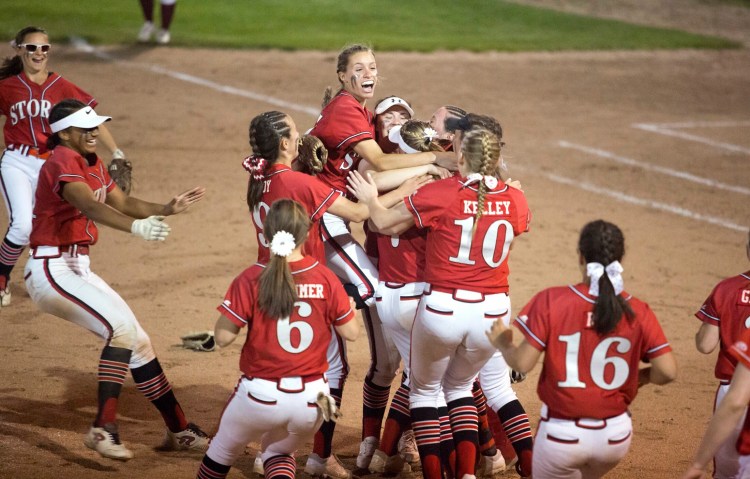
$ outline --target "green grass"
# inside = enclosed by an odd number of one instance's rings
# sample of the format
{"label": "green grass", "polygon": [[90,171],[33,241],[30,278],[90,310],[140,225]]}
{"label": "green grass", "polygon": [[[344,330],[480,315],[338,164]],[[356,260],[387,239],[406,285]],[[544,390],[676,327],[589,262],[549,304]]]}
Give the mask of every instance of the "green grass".
{"label": "green grass", "polygon": [[[491,0],[179,0],[172,28],[173,45],[185,46],[335,50],[350,42],[367,42],[377,50],[431,51],[435,50],[506,51],[710,48],[737,48],[738,44],[726,39],[697,35],[674,30],[637,26],[617,21],[596,19]],[[4,7],[0,29],[5,38],[10,39],[24,25],[37,25],[45,27],[57,43],[72,35],[81,36],[96,44],[132,43],[142,22],[140,8],[136,0],[35,0],[30,2],[14,2]]]}

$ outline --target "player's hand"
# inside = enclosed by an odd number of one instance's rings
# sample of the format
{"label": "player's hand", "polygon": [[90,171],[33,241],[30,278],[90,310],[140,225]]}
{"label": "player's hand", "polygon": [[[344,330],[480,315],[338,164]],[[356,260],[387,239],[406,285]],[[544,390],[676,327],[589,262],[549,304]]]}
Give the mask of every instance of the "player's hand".
{"label": "player's hand", "polygon": [[490,330],[486,332],[486,335],[490,341],[494,346],[502,351],[504,349],[511,346],[513,341],[513,331],[505,325],[502,318],[498,318],[493,324]]}
{"label": "player's hand", "polygon": [[409,196],[423,186],[434,181],[431,175],[422,175],[415,177],[411,178],[405,181],[397,189],[399,192],[399,196],[404,197]]}
{"label": "player's hand", "polygon": [[683,479],[700,479],[704,477],[705,471],[703,468],[697,468],[695,464],[692,464],[686,472],[680,477]]}
{"label": "player's hand", "polygon": [[377,187],[371,175],[367,172],[367,179],[363,178],[361,174],[354,170],[349,173],[347,180],[348,182],[347,188],[360,202],[368,204],[378,198],[378,194]]}
{"label": "player's hand", "polygon": [[519,190],[523,191],[523,189],[520,181],[518,180],[513,180],[509,177],[505,182],[506,185],[510,186]]}
{"label": "player's hand", "polygon": [[450,177],[454,174],[449,170],[440,166],[434,164],[430,165],[430,169],[429,174],[432,175],[438,179],[445,179]]}
{"label": "player's hand", "polygon": [[436,158],[435,164],[446,169],[450,171],[458,171],[457,159],[456,155],[452,152],[439,152],[435,154]]}
{"label": "player's hand", "polygon": [[144,239],[147,241],[164,241],[172,229],[163,221],[165,216],[151,216],[146,218],[134,220],[131,226],[131,233]]}
{"label": "player's hand", "polygon": [[193,204],[203,199],[206,191],[205,187],[195,187],[177,195],[167,204],[164,207],[164,216],[174,215],[182,212],[189,208]]}

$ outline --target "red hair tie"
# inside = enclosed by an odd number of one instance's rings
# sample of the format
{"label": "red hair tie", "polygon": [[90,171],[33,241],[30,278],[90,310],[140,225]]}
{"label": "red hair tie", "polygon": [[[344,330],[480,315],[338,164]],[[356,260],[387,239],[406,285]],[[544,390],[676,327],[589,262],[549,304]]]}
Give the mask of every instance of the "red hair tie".
{"label": "red hair tie", "polygon": [[245,158],[242,163],[245,170],[249,172],[254,180],[258,181],[263,180],[265,176],[264,172],[266,164],[266,160],[262,157],[257,155],[252,155]]}

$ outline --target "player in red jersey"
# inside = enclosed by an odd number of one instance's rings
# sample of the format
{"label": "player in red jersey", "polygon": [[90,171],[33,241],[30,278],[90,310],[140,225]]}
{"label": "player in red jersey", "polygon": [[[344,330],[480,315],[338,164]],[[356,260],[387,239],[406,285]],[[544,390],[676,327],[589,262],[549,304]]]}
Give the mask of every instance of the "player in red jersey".
{"label": "player in red jersey", "polygon": [[[455,476],[474,475],[478,445],[477,409],[472,394],[472,385],[479,370],[493,355],[494,349],[483,334],[493,319],[509,314],[507,257],[512,239],[528,230],[530,214],[523,192],[509,186],[494,176],[500,156],[500,141],[496,135],[483,129],[476,129],[461,135],[461,144],[456,150],[460,175],[426,185],[394,208],[386,209],[376,200],[372,178],[366,181],[356,173],[352,173],[350,190],[370,208],[371,219],[382,233],[399,233],[414,225],[428,229],[424,278],[428,285],[420,302],[412,331],[410,404],[412,423],[420,453],[424,476],[429,479],[442,477],[439,446],[438,399],[442,388],[448,407],[457,455]],[[461,321],[457,321],[453,314],[461,314]]]}
{"label": "player in red jersey", "polygon": [[[621,260],[624,254],[624,238],[620,229],[614,224],[599,220],[584,225],[578,242],[579,262],[584,278],[580,284],[547,289],[537,294],[522,310],[513,324],[523,333],[524,339],[517,347],[512,344],[512,332],[501,320],[495,323],[487,336],[502,352],[509,365],[518,371],[527,372],[534,367],[544,351],[543,367],[537,390],[543,404],[533,453],[533,477],[576,478],[599,478],[614,468],[627,452],[632,438],[632,424],[628,407],[635,397],[639,387],[647,383],[666,384],[676,377],[677,367],[669,344],[655,316],[647,304],[623,291]],[[650,366],[638,369],[641,361],[650,362]]]}
{"label": "player in red jersey", "polygon": [[180,213],[204,197],[204,188],[194,188],[176,196],[167,204],[150,203],[125,194],[113,182],[100,158],[95,153],[100,125],[111,118],[97,115],[92,108],[75,99],[67,99],[54,106],[49,115],[51,134],[47,144],[52,153],[41,169],[36,196],[33,225],[30,241],[32,253],[26,265],[26,285],[32,300],[43,311],[81,326],[107,341],[99,359],[98,378],[98,413],[85,439],[85,445],[108,458],[127,460],[134,456],[120,441],[116,420],[118,399],[126,376],[129,370],[137,387],[161,413],[168,429],[164,449],[206,449],[209,438],[196,426],[188,422],[157,359],[149,338],[124,300],[102,279],[90,270],[89,249],[98,239],[97,222],[148,240],[165,240],[170,228],[163,222],[164,217]]}
{"label": "player in red jersey", "polygon": [[[240,360],[241,377],[222,414],[220,425],[201,464],[197,477],[201,479],[220,479],[226,477],[231,466],[242,453],[249,442],[260,440],[266,478],[294,478],[296,469],[294,454],[298,447],[311,439],[325,417],[316,405],[321,393],[327,397],[329,389],[325,376],[327,368],[326,351],[331,340],[332,327],[343,339],[354,341],[359,331],[350,300],[337,277],[316,259],[305,255],[301,251],[310,226],[309,215],[301,205],[289,199],[280,199],[273,203],[264,221],[264,232],[270,239],[271,257],[267,265],[257,264],[243,271],[231,284],[223,302],[218,308],[221,314],[214,329],[217,345],[224,347],[232,343],[242,327],[247,326],[248,332]],[[328,396],[324,408],[334,400]]]}
{"label": "player in red jersey", "polygon": [[738,340],[727,350],[737,363],[728,390],[719,406],[717,407],[689,468],[681,479],[699,479],[704,477],[706,467],[711,460],[735,433],[737,424],[742,421],[742,427],[739,435],[735,443],[735,447],[739,458],[739,466],[735,477],[740,478],[750,477],[750,421],[740,419],[746,415],[747,406],[750,401],[750,330],[745,329]]}
{"label": "player in red jersey", "polygon": [[[695,337],[697,350],[705,354],[711,354],[718,346],[719,350],[715,370],[715,376],[720,382],[716,393],[714,411],[718,408],[727,393],[737,362],[737,356],[730,354],[730,348],[750,326],[750,271],[726,279],[717,284],[700,309],[695,315],[702,323]],[[729,479],[737,477],[739,469],[739,457],[735,445],[744,421],[744,417],[737,422],[734,432],[717,451],[714,460],[714,479]],[[750,260],[750,236],[746,245],[747,256]]]}
{"label": "player in red jersey", "polygon": [[[11,302],[10,275],[21,254],[28,243],[31,231],[34,196],[40,169],[49,153],[45,144],[50,133],[48,118],[51,107],[65,98],[75,98],[92,107],[98,105],[93,97],[59,75],[48,70],[48,57],[51,46],[46,31],[37,27],[26,27],[17,33],[13,43],[16,55],[5,59],[0,67],[0,115],[6,116],[4,131],[5,150],[0,159],[0,184],[10,223],[0,247],[0,307],[8,306]],[[124,158],[124,154],[118,149],[109,131],[101,124],[100,129],[100,140],[113,156]]]}
{"label": "player in red jersey", "polygon": [[[319,177],[323,182],[342,192],[346,192],[346,177],[349,172],[357,170],[360,159],[366,159],[377,171],[440,162],[443,166],[451,166],[453,159],[451,155],[438,156],[433,151],[410,155],[384,153],[376,141],[375,116],[366,106],[366,101],[373,98],[378,78],[378,70],[373,51],[367,46],[356,44],[343,49],[338,56],[336,73],[341,87],[333,97],[331,88],[326,90],[321,114],[310,133],[321,139],[328,151],[328,160]],[[362,441],[356,467],[367,468],[376,447],[382,418],[382,397],[387,401],[387,392],[398,368],[398,361],[379,333],[382,329],[374,303],[375,289],[378,283],[377,270],[362,248],[353,237],[347,223],[331,213],[323,216],[322,229],[328,257],[327,265],[346,283],[353,286],[351,292],[357,302],[357,307],[362,310],[371,349],[371,365],[363,386],[363,422]]]}

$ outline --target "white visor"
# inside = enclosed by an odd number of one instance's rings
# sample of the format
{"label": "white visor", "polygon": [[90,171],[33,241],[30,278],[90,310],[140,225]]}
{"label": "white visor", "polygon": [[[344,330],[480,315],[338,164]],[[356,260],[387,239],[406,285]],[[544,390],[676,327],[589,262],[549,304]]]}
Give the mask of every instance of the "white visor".
{"label": "white visor", "polygon": [[98,126],[107,121],[111,120],[111,117],[105,116],[98,116],[91,106],[87,106],[51,124],[50,125],[53,134],[71,127],[86,128],[93,128]]}
{"label": "white visor", "polygon": [[391,142],[398,145],[399,147],[404,153],[409,154],[419,153],[419,151],[411,147],[405,143],[400,133],[402,125],[395,125],[389,132],[388,137]]}
{"label": "white visor", "polygon": [[395,106],[401,106],[408,111],[411,117],[415,115],[410,105],[406,101],[401,98],[393,96],[395,97],[390,97],[383,100],[376,106],[375,110],[375,114],[378,115],[383,113]]}

